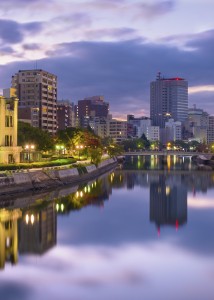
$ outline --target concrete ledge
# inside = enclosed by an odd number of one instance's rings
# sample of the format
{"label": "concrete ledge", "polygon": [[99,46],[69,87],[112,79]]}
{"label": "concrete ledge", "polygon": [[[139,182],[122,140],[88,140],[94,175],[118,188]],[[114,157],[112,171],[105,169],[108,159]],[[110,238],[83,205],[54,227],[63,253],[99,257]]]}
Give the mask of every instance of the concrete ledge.
{"label": "concrete ledge", "polygon": [[0,177],[0,195],[11,194],[18,192],[25,192],[31,190],[43,190],[68,184],[76,184],[80,183],[84,181],[91,180],[115,167],[117,165],[117,161],[113,159],[103,161],[97,169],[95,165],[91,165],[86,167],[87,173],[82,174],[80,175],[77,168],[55,169],[48,170],[44,170],[26,171],[15,173],[11,176]]}
{"label": "concrete ledge", "polygon": [[90,173],[96,170],[97,169],[95,165],[89,165],[91,166],[86,166],[86,169],[88,173]]}
{"label": "concrete ledge", "polygon": [[72,168],[74,169],[69,169],[59,170],[58,173],[58,177],[61,179],[67,178],[68,177],[75,176],[79,175],[79,173],[77,169],[78,168]]}
{"label": "concrete ledge", "polygon": [[14,173],[13,175],[14,183],[17,184],[32,184],[31,179],[28,173]]}

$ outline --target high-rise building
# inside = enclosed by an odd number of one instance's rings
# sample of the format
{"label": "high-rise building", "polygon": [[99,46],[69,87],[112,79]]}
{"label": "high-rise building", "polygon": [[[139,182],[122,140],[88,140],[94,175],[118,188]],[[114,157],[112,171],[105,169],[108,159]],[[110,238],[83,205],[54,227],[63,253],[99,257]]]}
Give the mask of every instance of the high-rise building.
{"label": "high-rise building", "polygon": [[161,128],[165,128],[165,122],[172,118],[176,121],[184,122],[188,116],[188,82],[182,78],[177,77],[175,78],[166,78],[162,77],[159,73],[155,81],[151,82],[150,87],[150,116],[152,121],[152,125],[156,126],[160,126]]}
{"label": "high-rise building", "polygon": [[33,70],[19,70],[12,78],[12,87],[16,89],[17,95],[19,99],[19,103],[18,116],[19,120],[30,123],[34,127],[38,127],[51,133],[51,134],[55,134],[57,130],[57,76],[46,71],[39,69],[35,69]]}
{"label": "high-rise building", "polygon": [[192,140],[196,140],[200,142],[207,142],[207,136],[208,122],[209,114],[202,109],[196,107],[196,105],[194,105],[193,108],[189,108],[188,111],[188,119],[186,120],[184,125],[185,129],[185,137],[186,139],[189,138]]}
{"label": "high-rise building", "polygon": [[209,116],[208,119],[208,123],[207,138],[207,143],[209,144],[214,142],[214,116]]}
{"label": "high-rise building", "polygon": [[73,103],[68,102],[70,101],[63,101],[63,100],[57,102],[57,129],[60,130],[64,130],[69,127],[75,127],[74,107]]}
{"label": "high-rise building", "polygon": [[82,127],[87,127],[89,124],[90,117],[107,117],[109,112],[109,104],[108,102],[104,102],[104,97],[102,96],[94,96],[92,97],[88,97],[83,100],[79,100],[77,105],[75,107],[75,116],[78,121],[79,119],[79,126]]}

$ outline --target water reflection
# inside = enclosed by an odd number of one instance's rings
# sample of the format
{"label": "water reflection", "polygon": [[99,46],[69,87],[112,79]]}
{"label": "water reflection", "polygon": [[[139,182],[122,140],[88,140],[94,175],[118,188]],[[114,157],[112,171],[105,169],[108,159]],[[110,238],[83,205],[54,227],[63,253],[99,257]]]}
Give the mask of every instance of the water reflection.
{"label": "water reflection", "polygon": [[167,178],[165,175],[159,175],[157,179],[151,182],[150,183],[150,221],[155,223],[158,229],[158,233],[160,234],[160,227],[163,225],[173,225],[177,230],[179,225],[184,225],[187,221],[187,186],[182,183],[181,176]]}
{"label": "water reflection", "polygon": [[[149,220],[156,225],[158,234],[160,234],[161,226],[174,226],[176,230],[187,222],[187,196],[189,191],[194,198],[198,192],[207,192],[208,189],[214,187],[214,176],[210,173],[197,173],[191,172],[187,174],[181,173],[176,174],[152,172],[142,172],[130,171],[118,169],[93,181],[89,182],[78,187],[67,188],[44,195],[44,201],[38,196],[33,196],[36,203],[29,205],[29,201],[25,206],[20,209],[0,209],[0,265],[3,270],[6,260],[14,264],[18,262],[18,252],[21,254],[37,254],[41,255],[56,245],[57,241],[57,215],[66,215],[73,211],[79,210],[87,206],[92,206],[103,207],[114,191],[122,189],[133,190],[137,187],[145,188],[149,188]],[[198,205],[192,200],[190,200],[190,205]],[[49,201],[51,196],[54,201]],[[201,207],[201,202],[197,203]]]}
{"label": "water reflection", "polygon": [[[1,254],[1,269],[8,265],[1,274],[0,292],[3,297],[8,300],[9,286],[13,287],[21,299],[82,299],[86,300],[97,299],[121,299],[125,300],[145,298],[149,300],[158,299],[162,300],[179,299],[197,300],[201,299],[212,300],[214,291],[213,284],[214,267],[213,263],[214,247],[214,240],[211,233],[214,228],[213,217],[214,176],[212,172],[194,172],[179,168],[170,172],[166,169],[156,170],[135,170],[124,165],[124,169],[117,169],[93,181],[76,186],[67,186],[54,191],[20,197],[0,202]],[[9,266],[19,261],[13,269]],[[2,207],[7,201],[7,209]]]}
{"label": "water reflection", "polygon": [[43,205],[37,205],[36,207],[26,208],[21,210],[19,209],[10,210],[2,209],[0,211],[0,268],[4,269],[6,262],[10,262],[13,265],[18,262],[18,253],[23,254],[43,254],[52,247],[56,245],[56,235],[57,221],[55,207],[54,203],[50,203],[44,202]]}
{"label": "water reflection", "polygon": [[34,207],[23,209],[22,213],[22,217],[19,221],[19,250],[20,254],[43,254],[51,248],[56,245],[57,240],[56,235],[57,223],[56,212],[54,203],[49,203],[45,202],[41,205]]}
{"label": "water reflection", "polygon": [[175,170],[196,170],[197,166],[191,163],[191,156],[185,156],[181,154],[182,155],[145,155],[127,156],[125,161],[124,168],[128,170],[128,169],[137,170],[168,170],[166,171]]}
{"label": "water reflection", "polygon": [[16,264],[18,260],[18,227],[17,223],[18,219],[22,216],[22,213],[20,209],[16,209],[11,211],[5,209],[1,209],[3,210],[0,210],[0,269],[4,269],[6,261],[11,263],[12,264]]}

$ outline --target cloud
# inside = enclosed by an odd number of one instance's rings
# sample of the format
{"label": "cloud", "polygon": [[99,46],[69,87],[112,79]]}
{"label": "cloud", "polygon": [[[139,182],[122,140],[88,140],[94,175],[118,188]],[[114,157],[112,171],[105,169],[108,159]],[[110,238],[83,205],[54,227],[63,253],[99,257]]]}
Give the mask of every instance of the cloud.
{"label": "cloud", "polygon": [[43,27],[43,23],[41,22],[29,22],[31,23],[27,23],[20,25],[21,29],[26,31],[27,32],[31,34],[35,34],[41,31]]}
{"label": "cloud", "polygon": [[189,87],[188,91],[190,95],[191,94],[205,92],[214,92],[214,85],[206,85],[204,86],[195,86]]}
{"label": "cloud", "polygon": [[[55,23],[63,23],[68,25],[72,27],[79,27],[90,26],[92,22],[92,20],[88,13],[82,13],[76,12],[78,13],[67,14],[59,16],[51,20],[50,23],[54,24]],[[63,31],[63,28],[62,29]]]}
{"label": "cloud", "polygon": [[137,17],[139,18],[143,17],[144,18],[148,18],[148,19],[152,18],[166,14],[170,12],[174,9],[175,5],[175,1],[173,0],[164,1],[160,1],[152,3],[143,3],[138,5],[138,9],[139,11]]}
{"label": "cloud", "polygon": [[23,39],[23,35],[20,29],[20,27],[18,23],[10,20],[0,20],[0,38],[3,42],[7,43],[14,44],[21,42]]}
{"label": "cloud", "polygon": [[110,37],[111,38],[123,40],[124,38],[127,39],[133,38],[137,37],[137,32],[135,29],[131,28],[127,28],[123,27],[125,28],[117,28],[103,29],[89,30],[85,32],[85,36],[89,39],[96,40],[105,39]]}
{"label": "cloud", "polygon": [[[214,71],[214,60],[210,58],[213,56],[212,48],[214,43],[212,39],[212,32],[209,33],[205,32],[194,36],[189,43],[197,49],[192,52],[170,45],[161,43],[151,43],[142,39],[138,39],[110,42],[79,42],[63,43],[54,45],[51,52],[45,54],[50,56],[37,61],[39,67],[58,75],[58,98],[69,98],[76,102],[78,100],[91,95],[104,95],[105,99],[110,102],[110,111],[114,114],[119,112],[123,118],[128,113],[139,113],[144,110],[149,116],[149,90],[150,82],[155,79],[158,71],[161,71],[165,77],[173,77],[177,76],[185,78],[189,82],[189,86],[193,87],[213,85]],[[12,74],[23,68],[32,68],[32,62],[15,62],[2,67],[3,78],[2,83],[4,87],[9,85]],[[203,99],[203,108],[209,107],[210,113],[214,113],[212,102],[213,94],[205,92],[203,93],[191,93],[189,99],[190,105],[194,103],[200,107]]]}
{"label": "cloud", "polygon": [[33,33],[34,34],[40,31],[42,27],[42,23],[36,22],[21,24],[17,22],[9,20],[2,20],[1,18],[0,23],[0,39],[4,45],[4,43],[11,44],[15,44],[20,43],[24,40],[25,32],[32,34]]}
{"label": "cloud", "polygon": [[28,50],[32,51],[41,49],[41,45],[40,44],[32,43],[30,44],[23,44],[22,46],[24,50]]}
{"label": "cloud", "polygon": [[11,55],[15,53],[15,52],[12,47],[6,46],[1,46],[0,49],[0,53],[3,57],[3,55],[7,55],[10,54]]}

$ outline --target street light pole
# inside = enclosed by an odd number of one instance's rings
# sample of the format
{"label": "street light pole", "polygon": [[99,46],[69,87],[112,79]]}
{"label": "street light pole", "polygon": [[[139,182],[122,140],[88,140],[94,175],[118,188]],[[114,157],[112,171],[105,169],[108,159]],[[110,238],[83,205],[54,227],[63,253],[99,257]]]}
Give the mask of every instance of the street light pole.
{"label": "street light pole", "polygon": [[80,161],[80,150],[83,149],[83,145],[77,145],[76,148],[78,149],[78,153],[79,159]]}
{"label": "street light pole", "polygon": [[30,163],[30,156],[31,150],[34,150],[35,149],[35,145],[31,144],[30,145],[26,145],[25,148],[27,151],[28,156],[27,154],[28,163]]}

